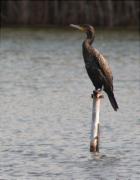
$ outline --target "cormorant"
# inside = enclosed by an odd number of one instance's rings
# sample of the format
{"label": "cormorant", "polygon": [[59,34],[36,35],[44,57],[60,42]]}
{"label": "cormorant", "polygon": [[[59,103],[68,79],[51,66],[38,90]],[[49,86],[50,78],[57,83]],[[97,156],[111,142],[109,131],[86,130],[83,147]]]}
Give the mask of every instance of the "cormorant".
{"label": "cormorant", "polygon": [[81,26],[72,24],[70,26],[80,30],[87,33],[86,34],[87,36],[82,45],[83,53],[83,57],[85,62],[85,66],[90,79],[95,87],[95,90],[102,90],[100,89],[104,88],[104,90],[107,94],[111,104],[115,111],[117,111],[118,107],[118,105],[115,99],[113,91],[113,78],[111,69],[108,64],[107,60],[105,58],[98,50],[93,47],[92,46],[95,36],[95,28],[90,25],[85,25]]}

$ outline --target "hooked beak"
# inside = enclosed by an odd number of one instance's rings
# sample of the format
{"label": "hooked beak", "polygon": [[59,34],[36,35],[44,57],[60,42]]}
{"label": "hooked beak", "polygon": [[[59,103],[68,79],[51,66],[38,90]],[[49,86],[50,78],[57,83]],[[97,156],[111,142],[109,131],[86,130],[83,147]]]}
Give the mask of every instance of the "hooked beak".
{"label": "hooked beak", "polygon": [[70,28],[71,27],[75,28],[83,32],[85,32],[85,28],[81,26],[72,24],[70,24]]}

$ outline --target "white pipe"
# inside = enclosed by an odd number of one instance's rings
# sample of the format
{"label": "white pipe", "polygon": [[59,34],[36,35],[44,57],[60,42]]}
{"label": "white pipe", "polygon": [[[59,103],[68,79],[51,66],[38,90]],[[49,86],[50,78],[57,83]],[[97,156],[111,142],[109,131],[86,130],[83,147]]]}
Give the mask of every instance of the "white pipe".
{"label": "white pipe", "polygon": [[99,146],[99,128],[100,122],[99,122],[100,106],[100,102],[102,97],[103,97],[100,91],[98,91],[94,94],[93,95],[93,101],[92,116],[91,131],[91,140],[90,147],[90,151],[97,152],[99,149],[98,150]]}

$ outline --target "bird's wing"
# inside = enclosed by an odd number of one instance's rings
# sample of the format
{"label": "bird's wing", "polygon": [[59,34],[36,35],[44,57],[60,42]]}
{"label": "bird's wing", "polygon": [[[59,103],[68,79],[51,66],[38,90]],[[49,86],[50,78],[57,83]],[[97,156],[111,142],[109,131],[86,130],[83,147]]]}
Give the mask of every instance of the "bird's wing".
{"label": "bird's wing", "polygon": [[104,86],[106,86],[106,88],[111,88],[113,91],[113,77],[111,69],[106,59],[105,58],[97,49],[93,48],[93,53],[92,53],[97,62],[98,62],[99,68],[101,71],[104,77]]}

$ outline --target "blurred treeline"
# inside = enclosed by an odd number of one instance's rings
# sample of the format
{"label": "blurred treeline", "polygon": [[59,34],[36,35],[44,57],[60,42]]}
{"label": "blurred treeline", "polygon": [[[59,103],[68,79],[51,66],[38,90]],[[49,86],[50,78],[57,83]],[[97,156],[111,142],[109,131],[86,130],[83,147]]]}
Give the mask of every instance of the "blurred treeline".
{"label": "blurred treeline", "polygon": [[1,26],[14,25],[53,25],[66,25],[72,23],[81,24],[85,23],[89,23],[98,26],[114,27],[115,26],[134,26],[139,27],[139,14],[140,16],[139,0],[100,0],[1,0],[0,4],[1,8],[0,18],[1,20]]}

